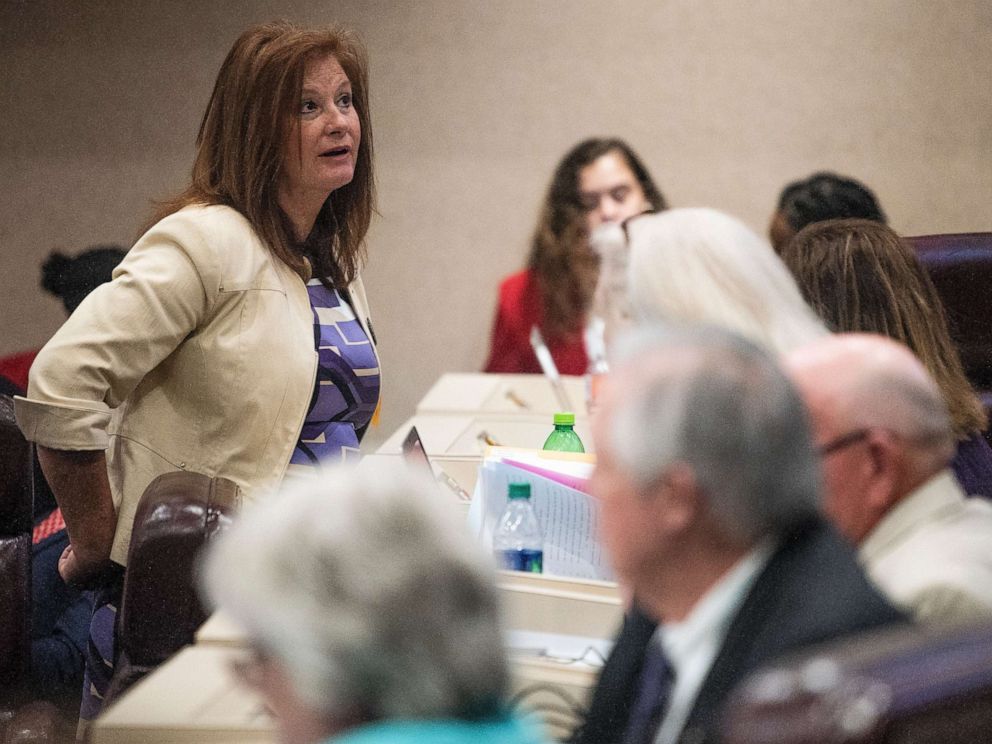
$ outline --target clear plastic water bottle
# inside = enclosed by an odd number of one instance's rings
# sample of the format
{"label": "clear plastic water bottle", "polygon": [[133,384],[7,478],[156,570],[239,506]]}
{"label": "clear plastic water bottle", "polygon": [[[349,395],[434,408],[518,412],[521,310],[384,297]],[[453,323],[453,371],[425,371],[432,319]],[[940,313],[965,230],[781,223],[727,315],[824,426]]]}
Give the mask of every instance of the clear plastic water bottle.
{"label": "clear plastic water bottle", "polygon": [[530,500],[531,492],[529,483],[510,483],[509,488],[509,501],[497,524],[493,538],[493,547],[497,563],[500,568],[533,573],[541,573],[543,569],[543,540],[539,524]]}
{"label": "clear plastic water bottle", "polygon": [[554,424],[555,428],[548,437],[543,446],[544,450],[572,452],[585,452],[581,439],[574,430],[575,417],[574,413],[554,413]]}

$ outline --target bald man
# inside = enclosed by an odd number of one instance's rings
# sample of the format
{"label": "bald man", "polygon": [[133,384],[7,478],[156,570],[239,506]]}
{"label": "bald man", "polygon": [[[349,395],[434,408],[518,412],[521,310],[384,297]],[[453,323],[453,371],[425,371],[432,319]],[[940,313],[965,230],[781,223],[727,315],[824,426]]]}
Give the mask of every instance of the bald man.
{"label": "bald man", "polygon": [[992,504],[980,499],[968,499],[947,466],[956,448],[950,420],[940,392],[920,362],[906,347],[887,338],[866,334],[841,334],[814,342],[786,356],[786,368],[807,404],[820,456],[825,488],[825,511],[842,533],[859,548],[859,556],[870,577],[896,603],[924,622],[956,624],[992,620]]}

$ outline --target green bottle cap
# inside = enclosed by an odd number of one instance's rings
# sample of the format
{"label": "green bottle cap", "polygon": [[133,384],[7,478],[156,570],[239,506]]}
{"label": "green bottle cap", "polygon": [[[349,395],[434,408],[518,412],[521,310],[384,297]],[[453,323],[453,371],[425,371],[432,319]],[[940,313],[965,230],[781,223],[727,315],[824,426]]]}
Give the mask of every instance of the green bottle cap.
{"label": "green bottle cap", "polygon": [[563,425],[574,426],[575,421],[575,417],[574,413],[568,412],[554,413],[554,425],[558,426]]}
{"label": "green bottle cap", "polygon": [[529,499],[531,495],[531,488],[530,483],[509,483],[509,499]]}

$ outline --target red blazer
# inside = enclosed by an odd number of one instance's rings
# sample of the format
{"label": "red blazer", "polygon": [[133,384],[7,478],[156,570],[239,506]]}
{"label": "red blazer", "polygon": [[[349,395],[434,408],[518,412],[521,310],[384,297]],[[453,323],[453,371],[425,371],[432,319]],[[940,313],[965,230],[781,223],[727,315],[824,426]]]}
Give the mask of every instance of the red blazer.
{"label": "red blazer", "polygon": [[0,375],[6,378],[18,386],[23,392],[27,391],[29,370],[39,350],[31,350],[11,355],[6,357],[0,358]]}
{"label": "red blazer", "polygon": [[[543,314],[536,279],[528,269],[506,277],[500,284],[498,304],[492,331],[490,351],[483,371],[497,373],[541,373],[541,368],[530,344],[530,333],[532,326],[536,325],[543,330]],[[582,375],[586,372],[587,360],[581,333],[576,332],[563,339],[551,341],[545,336],[552,357],[560,373],[568,375]]]}

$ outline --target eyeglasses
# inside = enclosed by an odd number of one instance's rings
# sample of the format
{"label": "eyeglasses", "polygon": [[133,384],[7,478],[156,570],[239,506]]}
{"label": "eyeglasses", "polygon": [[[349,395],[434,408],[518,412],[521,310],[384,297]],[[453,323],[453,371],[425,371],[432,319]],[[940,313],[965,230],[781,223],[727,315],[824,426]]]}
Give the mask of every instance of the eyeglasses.
{"label": "eyeglasses", "polygon": [[818,447],[817,451],[820,457],[825,457],[865,440],[870,433],[870,429],[866,428],[862,428],[847,433],[829,441]]}

